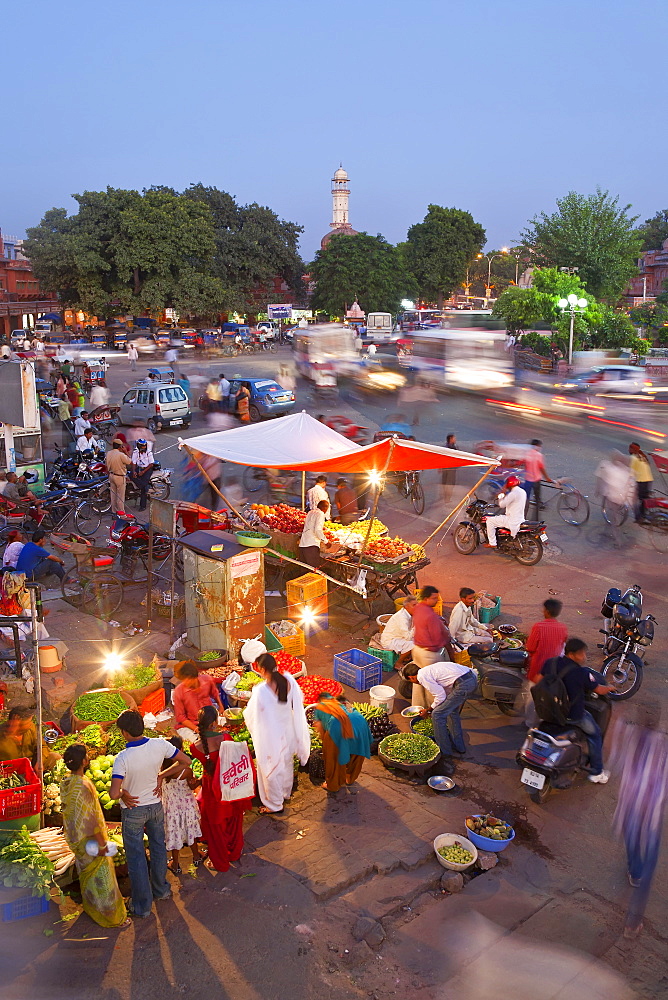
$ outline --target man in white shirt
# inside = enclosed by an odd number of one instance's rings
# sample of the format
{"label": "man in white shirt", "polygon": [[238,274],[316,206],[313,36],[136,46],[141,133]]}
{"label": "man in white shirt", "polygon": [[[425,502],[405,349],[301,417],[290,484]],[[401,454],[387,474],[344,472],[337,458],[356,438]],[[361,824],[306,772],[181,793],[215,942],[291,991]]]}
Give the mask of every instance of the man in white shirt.
{"label": "man in white shirt", "polygon": [[326,488],[327,478],[324,474],[317,477],[315,485],[307,491],[307,506],[309,510],[313,510],[318,506],[321,501],[325,501],[327,505],[327,514],[329,514],[330,501]]}
{"label": "man in white shirt", "polygon": [[74,426],[74,432],[77,438],[79,438],[84,434],[87,429],[91,428],[91,424],[88,418],[88,411],[82,410],[78,417],[75,419]]}
{"label": "man in white shirt", "polygon": [[321,545],[328,543],[324,531],[324,525],[327,518],[328,505],[326,500],[321,500],[316,507],[307,513],[299,543],[299,560],[316,568],[320,565],[321,557]]}
{"label": "man in white shirt", "polygon": [[97,450],[100,446],[100,442],[95,439],[92,428],[89,426],[82,435],[77,438],[76,447],[77,452],[83,452],[90,449]]}
{"label": "man in white shirt", "polygon": [[[111,799],[120,799],[121,807],[123,842],[130,876],[132,902],[129,910],[135,917],[148,917],[154,901],[169,898],[171,891],[166,877],[167,859],[161,791],[162,780],[178,767],[169,768],[160,775],[166,757],[173,764],[191,764],[190,759],[164,738],[144,738],[144,723],[140,712],[127,710],[118,717],[117,726],[126,742],[126,748],[115,757],[109,794]],[[143,838],[147,834],[151,868],[147,863]]]}
{"label": "man in white shirt", "polygon": [[101,406],[105,406],[108,402],[109,398],[109,391],[105,384],[95,383],[91,389],[90,394],[90,404],[93,410]]}
{"label": "man in white shirt", "polygon": [[449,623],[449,628],[452,638],[462,645],[467,646],[473,643],[486,642],[491,642],[491,630],[473,616],[472,607],[476,599],[476,593],[471,588],[460,588],[459,595],[460,599],[451,612]]}
{"label": "man in white shirt", "polygon": [[178,353],[176,349],[171,346],[165,353],[165,362],[170,365],[174,365],[178,358]]}
{"label": "man in white shirt", "polygon": [[412,621],[412,614],[417,602],[417,597],[410,595],[404,599],[403,607],[390,617],[383,630],[381,636],[382,647],[400,654],[394,668],[398,669],[411,659],[414,642],[414,629]]}
{"label": "man in white shirt", "polygon": [[420,684],[433,699],[430,710],[423,710],[423,714],[431,712],[434,728],[435,740],[443,754],[450,757],[454,751],[462,754],[467,752],[461,722],[460,711],[467,698],[475,692],[477,685],[477,676],[471,668],[452,662],[440,661],[420,668],[414,663],[408,664],[403,671],[403,676],[413,684]]}
{"label": "man in white shirt", "polygon": [[219,383],[221,395],[220,405],[223,411],[227,412],[229,408],[230,382],[225,376],[224,373],[220,373],[219,378]]}
{"label": "man in white shirt", "polygon": [[512,537],[515,537],[520,526],[524,520],[524,513],[526,502],[526,492],[521,488],[519,479],[512,475],[507,478],[504,488],[504,494],[497,500],[498,506],[505,510],[504,514],[487,517],[486,522],[488,541],[486,547],[497,547],[496,531],[497,527],[506,527],[510,530]]}
{"label": "man in white shirt", "polygon": [[152,444],[143,438],[138,439],[131,455],[133,480],[140,491],[139,511],[146,510],[148,494],[154,463]]}

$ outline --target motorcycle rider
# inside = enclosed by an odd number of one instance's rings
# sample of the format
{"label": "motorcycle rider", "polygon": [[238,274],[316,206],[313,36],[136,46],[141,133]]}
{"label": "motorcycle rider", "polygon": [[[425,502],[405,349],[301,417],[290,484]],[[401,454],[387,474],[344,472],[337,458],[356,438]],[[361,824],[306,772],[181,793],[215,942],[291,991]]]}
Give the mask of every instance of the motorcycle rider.
{"label": "motorcycle rider", "polygon": [[609,772],[603,769],[603,756],[602,752],[603,736],[599,727],[593,717],[585,708],[585,695],[592,692],[603,695],[614,691],[614,687],[602,684],[598,675],[586,667],[587,653],[587,645],[583,640],[574,637],[567,640],[563,656],[550,658],[543,666],[541,676],[559,672],[569,668],[561,677],[569,699],[568,723],[576,726],[585,733],[589,746],[591,772],[588,777],[591,782],[605,784],[609,778]]}
{"label": "motorcycle rider", "polygon": [[136,485],[140,492],[140,499],[139,510],[142,511],[146,509],[147,503],[147,495],[151,480],[151,476],[154,466],[154,462],[152,450],[148,448],[148,443],[146,439],[140,438],[137,441],[131,457],[132,463],[132,474]]}
{"label": "motorcycle rider", "polygon": [[519,477],[512,475],[506,479],[504,486],[504,494],[499,497],[497,502],[500,507],[505,510],[505,514],[489,516],[486,519],[486,526],[488,541],[484,547],[497,547],[496,531],[497,527],[505,527],[509,529],[512,536],[514,538],[524,520],[524,513],[526,501],[526,492],[521,488]]}

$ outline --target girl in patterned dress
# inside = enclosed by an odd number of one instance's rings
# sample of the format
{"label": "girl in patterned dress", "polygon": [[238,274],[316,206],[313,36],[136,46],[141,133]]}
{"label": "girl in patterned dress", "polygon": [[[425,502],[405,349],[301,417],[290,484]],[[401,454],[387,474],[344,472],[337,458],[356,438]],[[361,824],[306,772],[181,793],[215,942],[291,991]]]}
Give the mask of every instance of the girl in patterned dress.
{"label": "girl in patterned dress", "polygon": [[[171,863],[167,866],[174,875],[182,874],[179,858],[180,849],[187,845],[191,849],[194,867],[199,867],[207,855],[201,852],[197,840],[201,837],[200,816],[198,806],[190,784],[194,780],[191,768],[184,764],[181,771],[175,775],[164,780],[162,784],[162,800],[164,812],[166,848],[172,854]],[[181,751],[184,741],[176,734],[168,741]]]}

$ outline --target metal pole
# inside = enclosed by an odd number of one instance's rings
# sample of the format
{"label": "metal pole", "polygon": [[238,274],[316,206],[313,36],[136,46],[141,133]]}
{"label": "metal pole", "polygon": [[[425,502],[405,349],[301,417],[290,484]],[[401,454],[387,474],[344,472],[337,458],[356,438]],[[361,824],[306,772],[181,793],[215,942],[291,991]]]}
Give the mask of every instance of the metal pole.
{"label": "metal pole", "polygon": [[575,309],[571,305],[570,312],[569,344],[568,355],[568,360],[569,368],[572,364],[572,352],[573,346],[574,324]]}
{"label": "metal pole", "polygon": [[192,449],[189,448],[187,444],[183,443],[183,448],[193,460],[205,478],[207,482],[212,488],[221,498],[224,502],[246,525],[250,527],[250,523],[231,503],[211,479],[206,471],[196,457]]}
{"label": "metal pole", "polygon": [[37,627],[38,623],[38,607],[39,585],[31,583],[27,585],[30,599],[31,631],[31,641],[34,665],[34,675],[36,710],[37,747],[37,770],[41,779],[43,773],[43,755],[42,742],[43,720],[42,705],[41,676]]}
{"label": "metal pole", "polygon": [[174,640],[174,611],[175,589],[175,571],[176,549],[176,543],[174,538],[172,538],[171,543],[171,591],[170,614],[170,645]]}
{"label": "metal pole", "polygon": [[5,456],[6,472],[16,472],[16,464],[14,442],[13,425],[5,423],[4,426],[5,452]]}
{"label": "metal pole", "polygon": [[152,614],[152,597],[153,553],[153,542],[154,538],[153,523],[149,519],[149,537],[148,548],[147,571],[147,587],[146,610],[146,631],[150,631]]}
{"label": "metal pole", "polygon": [[365,537],[362,548],[359,554],[358,563],[361,563],[363,557],[366,551],[368,544],[379,501],[382,485],[389,466],[392,455],[395,447],[394,438],[391,438],[388,455],[381,477],[381,481],[377,484],[374,502]]}
{"label": "metal pole", "polygon": [[305,509],[305,490],[306,472],[302,470],[301,489],[301,508],[303,512]]}
{"label": "metal pole", "polygon": [[434,537],[457,512],[459,510],[464,506],[472,494],[474,494],[477,489],[487,476],[492,472],[492,468],[489,468],[462,500],[446,517],[430,535],[425,540],[422,544],[422,547],[425,547],[427,543],[433,539]]}

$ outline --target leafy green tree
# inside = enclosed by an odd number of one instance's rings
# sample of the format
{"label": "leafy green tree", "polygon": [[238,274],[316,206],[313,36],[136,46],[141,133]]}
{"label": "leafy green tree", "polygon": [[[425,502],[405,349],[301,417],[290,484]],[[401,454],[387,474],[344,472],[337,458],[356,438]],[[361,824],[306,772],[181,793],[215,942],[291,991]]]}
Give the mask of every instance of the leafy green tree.
{"label": "leafy green tree", "polygon": [[224,306],[225,290],[221,282],[211,275],[210,266],[215,250],[214,232],[210,213],[205,206],[185,199],[166,188],[151,189],[144,192],[109,188],[101,192],[87,192],[74,196],[79,205],[78,214],[69,217],[63,208],[48,211],[38,226],[29,229],[26,250],[38,279],[48,288],[58,291],[64,304],[78,307],[102,317],[110,317],[122,311],[135,313],[156,312],[169,305],[184,313],[216,311]]}
{"label": "leafy green tree", "polygon": [[406,270],[401,253],[380,235],[374,237],[366,233],[351,235],[335,233],[317,253],[310,270],[311,278],[315,285],[312,304],[315,309],[320,309],[331,315],[341,316],[356,298],[364,312],[377,311],[397,312],[402,298],[415,294],[415,282]]}
{"label": "leafy green tree", "polygon": [[643,241],[641,249],[645,251],[661,249],[663,243],[668,237],[668,209],[664,209],[659,211],[652,217],[639,226],[638,229]]}
{"label": "leafy green tree", "polygon": [[405,247],[406,263],[415,277],[420,296],[427,300],[436,300],[440,309],[447,297],[464,282],[467,267],[484,245],[486,234],[482,226],[475,222],[470,213],[453,208],[445,208],[435,205],[428,205],[428,212],[423,221],[412,226],[408,231]]}
{"label": "leafy green tree", "polygon": [[533,219],[522,235],[524,242],[531,248],[534,261],[539,267],[575,267],[587,290],[596,297],[614,303],[637,270],[637,261],[642,245],[642,235],[633,227],[638,217],[628,215],[630,205],[619,207],[618,198],[612,198],[607,191],[597,190],[596,195],[584,196],[572,191],[557,201],[558,211],[550,215],[543,213]]}
{"label": "leafy green tree", "polygon": [[630,317],[633,324],[644,329],[651,338],[656,340],[660,344],[668,343],[668,305],[657,300],[656,302],[647,302],[630,310]]}
{"label": "leafy green tree", "polygon": [[600,319],[590,332],[589,343],[593,348],[635,348],[638,338],[637,333],[632,321],[626,313],[614,309],[604,304],[600,309]]}
{"label": "leafy green tree", "polygon": [[539,295],[533,288],[523,289],[511,285],[496,300],[493,310],[494,315],[503,319],[509,332],[516,335],[532,327],[543,319],[543,304]]}

